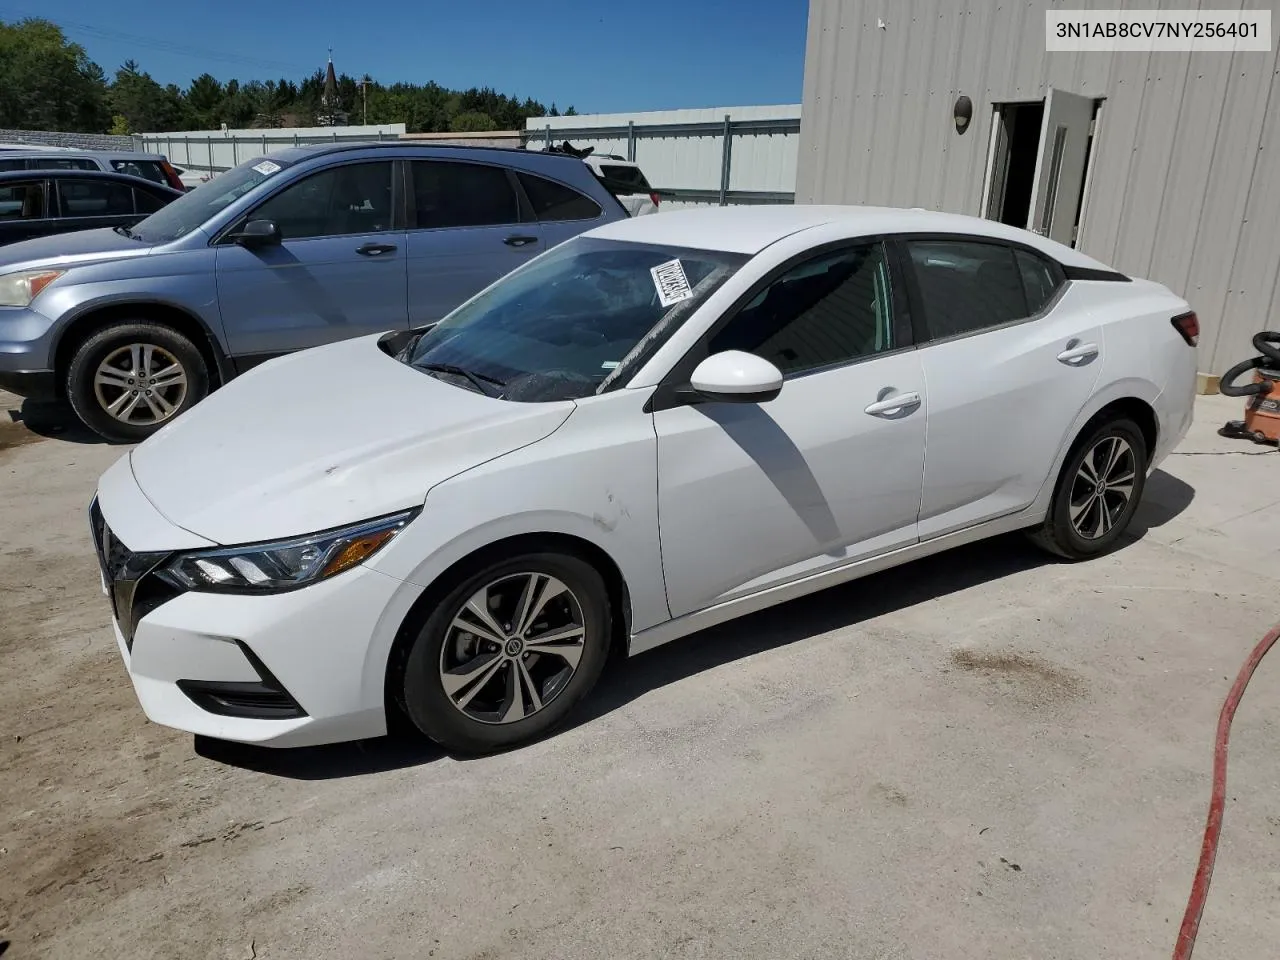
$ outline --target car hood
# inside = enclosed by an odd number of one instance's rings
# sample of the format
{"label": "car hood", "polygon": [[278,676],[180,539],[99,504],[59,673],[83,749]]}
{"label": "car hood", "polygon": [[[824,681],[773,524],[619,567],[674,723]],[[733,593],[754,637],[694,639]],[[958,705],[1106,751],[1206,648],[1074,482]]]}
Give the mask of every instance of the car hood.
{"label": "car hood", "polygon": [[151,251],[151,245],[123,236],[111,228],[96,229],[54,234],[9,244],[0,249],[0,273],[17,268],[73,265],[143,255]]}
{"label": "car hood", "polygon": [[170,522],[220,545],[286,538],[353,523],[422,504],[430,487],[475,466],[546,437],[563,424],[576,405],[571,401],[519,403],[489,398],[411,368],[382,352],[374,335],[313,349],[263,364],[213,394],[145,441],[130,454],[134,477],[145,496]]}

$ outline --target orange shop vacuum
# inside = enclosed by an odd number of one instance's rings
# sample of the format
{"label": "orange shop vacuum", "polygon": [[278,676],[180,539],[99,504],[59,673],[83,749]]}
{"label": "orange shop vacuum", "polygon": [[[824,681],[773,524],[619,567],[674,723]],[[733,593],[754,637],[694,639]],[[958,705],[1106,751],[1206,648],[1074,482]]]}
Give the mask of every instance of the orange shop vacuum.
{"label": "orange shop vacuum", "polygon": [[[1255,335],[1251,342],[1260,355],[1235,365],[1222,375],[1219,389],[1224,396],[1247,397],[1244,419],[1228,421],[1219,431],[1221,436],[1269,444],[1280,444],[1280,333],[1263,331]],[[1233,382],[1250,371],[1254,371],[1252,381],[1238,386]]]}

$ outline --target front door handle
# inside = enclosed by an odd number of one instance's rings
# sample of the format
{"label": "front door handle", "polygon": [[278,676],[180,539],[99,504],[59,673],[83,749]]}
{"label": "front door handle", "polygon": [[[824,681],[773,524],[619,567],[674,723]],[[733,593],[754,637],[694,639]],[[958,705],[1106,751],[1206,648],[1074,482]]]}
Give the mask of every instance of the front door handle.
{"label": "front door handle", "polygon": [[357,253],[364,256],[379,256],[385,253],[394,252],[398,247],[393,244],[369,242],[355,249]]}
{"label": "front door handle", "polygon": [[505,238],[503,242],[508,245],[514,247],[522,247],[537,242],[537,237],[525,235],[515,235]]}
{"label": "front door handle", "polygon": [[920,394],[916,392],[908,392],[894,395],[870,404],[864,408],[864,412],[870,415],[891,418],[908,415],[920,406],[921,402]]}
{"label": "front door handle", "polygon": [[1057,360],[1069,366],[1083,366],[1090,362],[1097,357],[1100,351],[1098,345],[1094,343],[1081,343],[1075,339],[1068,343],[1067,348],[1057,355]]}

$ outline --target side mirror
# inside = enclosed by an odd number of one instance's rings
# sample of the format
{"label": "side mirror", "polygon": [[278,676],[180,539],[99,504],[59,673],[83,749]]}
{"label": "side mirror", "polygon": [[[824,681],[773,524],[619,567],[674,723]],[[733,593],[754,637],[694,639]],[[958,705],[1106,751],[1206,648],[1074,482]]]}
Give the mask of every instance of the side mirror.
{"label": "side mirror", "polygon": [[273,220],[250,220],[241,226],[239,230],[227,235],[227,240],[249,248],[281,244],[282,238],[278,225]]}
{"label": "side mirror", "polygon": [[691,388],[702,398],[719,402],[762,403],[774,399],[782,389],[783,375],[775,365],[755,355],[741,351],[729,350],[706,357],[694,370],[690,379]]}

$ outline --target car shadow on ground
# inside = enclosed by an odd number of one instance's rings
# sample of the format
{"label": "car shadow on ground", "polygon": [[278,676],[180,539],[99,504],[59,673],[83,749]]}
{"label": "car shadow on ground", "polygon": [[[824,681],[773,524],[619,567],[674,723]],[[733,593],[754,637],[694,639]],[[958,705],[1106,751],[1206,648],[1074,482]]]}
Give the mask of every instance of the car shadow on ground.
{"label": "car shadow on ground", "polygon": [[5,413],[13,423],[20,424],[33,435],[49,439],[56,439],[73,443],[99,445],[110,442],[82,424],[67,404],[55,401],[38,401],[22,399],[20,405],[9,403],[0,413],[0,419]]}
{"label": "car shadow on ground", "polygon": [[[957,548],[816,593],[691,635],[631,659],[613,657],[594,692],[579,706],[559,733],[592,722],[653,690],[764,651],[771,650],[1058,561],[1015,533]],[[208,759],[270,775],[303,780],[341,779],[427,763],[451,755],[414,734],[405,733],[347,744],[282,750],[196,738],[196,752]],[[1158,469],[1148,480],[1146,493],[1126,536],[1117,549],[1121,551],[1184,511],[1195,496],[1194,488]]]}

